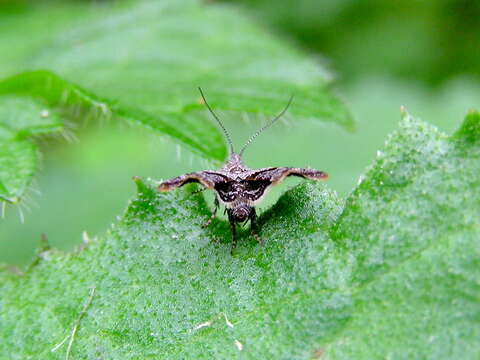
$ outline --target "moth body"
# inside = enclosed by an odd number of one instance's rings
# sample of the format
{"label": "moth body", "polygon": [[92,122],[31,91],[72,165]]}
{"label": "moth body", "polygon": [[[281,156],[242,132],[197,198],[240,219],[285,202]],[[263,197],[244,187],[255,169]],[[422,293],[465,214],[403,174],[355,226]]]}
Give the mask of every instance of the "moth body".
{"label": "moth body", "polygon": [[279,183],[287,176],[297,176],[309,179],[318,180],[326,179],[328,177],[325,172],[313,169],[286,167],[273,167],[257,169],[249,169],[243,163],[241,157],[242,153],[252,140],[279,118],[287,109],[292,99],[281,113],[253,135],[238,154],[234,151],[230,137],[223,125],[206,101],[201,89],[199,90],[206,105],[223,130],[230,145],[230,155],[221,170],[209,170],[185,174],[163,182],[158,187],[159,192],[169,191],[189,183],[195,182],[215,192],[215,207],[212,217],[207,225],[213,220],[220,204],[225,206],[232,232],[232,252],[236,245],[236,224],[250,221],[252,234],[259,242],[263,243],[256,232],[256,214],[255,207],[264,197],[271,187]]}

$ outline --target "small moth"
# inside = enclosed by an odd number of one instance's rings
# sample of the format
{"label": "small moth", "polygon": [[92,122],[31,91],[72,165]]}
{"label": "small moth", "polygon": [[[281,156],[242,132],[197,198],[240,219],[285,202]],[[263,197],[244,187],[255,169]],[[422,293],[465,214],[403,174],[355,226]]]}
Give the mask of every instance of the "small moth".
{"label": "small moth", "polygon": [[158,190],[162,192],[169,191],[189,183],[195,182],[200,184],[206,189],[215,190],[214,212],[205,226],[210,224],[216,216],[220,203],[224,205],[231,228],[232,237],[231,254],[237,245],[236,230],[236,223],[247,223],[250,219],[251,233],[262,246],[263,242],[257,233],[256,221],[257,217],[255,207],[266,194],[270,187],[279,183],[288,176],[296,176],[316,180],[326,179],[328,176],[325,172],[313,169],[286,167],[272,167],[257,169],[250,169],[244,165],[241,158],[246,148],[251,144],[253,140],[282,116],[286,112],[292,101],[293,97],[291,97],[284,109],[274,118],[250,137],[239,153],[235,152],[230,136],[223,124],[208,104],[201,88],[199,88],[200,94],[206,106],[223,131],[230,148],[230,154],[222,169],[218,170],[209,170],[194,172],[179,176],[163,182],[158,186]]}

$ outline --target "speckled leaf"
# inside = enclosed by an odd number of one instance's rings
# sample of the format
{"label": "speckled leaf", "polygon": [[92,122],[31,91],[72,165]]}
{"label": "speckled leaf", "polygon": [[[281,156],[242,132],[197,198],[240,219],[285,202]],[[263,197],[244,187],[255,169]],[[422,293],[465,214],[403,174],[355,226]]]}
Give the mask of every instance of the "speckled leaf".
{"label": "speckled leaf", "polygon": [[202,229],[201,224],[208,219],[209,211],[201,195],[190,195],[195,187],[187,187],[171,193],[157,193],[153,183],[137,180],[138,198],[130,203],[123,217],[104,238],[87,244],[85,250],[67,256],[48,249],[40,254],[42,261],[22,276],[2,273],[0,336],[8,341],[0,343],[0,354],[9,354],[11,359],[46,358],[64,358],[72,332],[94,286],[96,291],[77,327],[71,347],[71,358],[135,359],[139,358],[252,359],[378,359],[445,358],[477,359],[480,353],[479,334],[480,262],[479,229],[480,115],[472,112],[457,133],[450,137],[441,134],[436,129],[405,114],[399,130],[391,136],[358,187],[344,203],[323,184],[306,182],[285,193],[276,205],[261,216],[260,227],[266,246],[262,248],[244,231],[235,256],[229,256],[228,227],[224,221],[216,221],[211,229]]}
{"label": "speckled leaf", "polygon": [[348,200],[344,211],[334,228],[332,237],[350,257],[352,270],[351,285],[354,303],[352,320],[325,347],[326,359],[373,358],[412,359],[477,359],[480,355],[480,309],[479,305],[480,293],[480,217],[480,113],[471,112],[459,130],[452,137],[447,137],[428,124],[412,119],[407,113],[399,131],[391,137],[362,182]]}

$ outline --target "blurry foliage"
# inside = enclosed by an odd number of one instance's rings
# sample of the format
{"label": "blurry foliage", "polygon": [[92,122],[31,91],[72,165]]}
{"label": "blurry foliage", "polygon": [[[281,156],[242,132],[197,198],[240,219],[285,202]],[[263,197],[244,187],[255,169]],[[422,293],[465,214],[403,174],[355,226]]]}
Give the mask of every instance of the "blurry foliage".
{"label": "blurry foliage", "polygon": [[480,2],[473,0],[450,0],[428,1],[408,0],[404,1],[352,0],[287,0],[280,2],[273,0],[230,0],[230,2],[243,5],[261,21],[269,23],[273,29],[313,52],[328,56],[331,60],[331,67],[338,71],[340,78],[347,81],[360,76],[382,73],[410,80],[421,80],[431,84],[437,85],[452,76],[469,74],[478,77],[480,66]]}

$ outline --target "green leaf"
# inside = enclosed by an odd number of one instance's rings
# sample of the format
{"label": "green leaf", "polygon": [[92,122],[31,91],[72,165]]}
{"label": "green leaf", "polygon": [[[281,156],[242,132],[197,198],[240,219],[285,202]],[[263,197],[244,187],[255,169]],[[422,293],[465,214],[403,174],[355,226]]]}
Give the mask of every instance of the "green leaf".
{"label": "green leaf", "polygon": [[471,111],[458,132],[451,137],[447,137],[428,124],[415,120],[406,113],[400,129],[387,142],[384,149],[378,155],[377,160],[348,201],[344,212],[333,230],[332,236],[352,260],[352,283],[355,302],[353,319],[326,348],[327,359],[360,358],[452,358],[475,359],[480,355],[480,347],[477,338],[480,333],[480,309],[477,302],[480,298],[479,221],[480,199],[479,195],[480,179],[479,113]]}
{"label": "green leaf", "polygon": [[220,135],[211,122],[202,126],[191,126],[188,131],[186,125],[178,129],[172,125],[172,119],[179,118],[177,114],[165,114],[165,116],[154,116],[139,109],[123,107],[114,101],[100,98],[86,90],[74,84],[69,82],[50,72],[41,71],[26,72],[6,79],[0,83],[0,94],[12,94],[33,97],[41,100],[50,106],[63,110],[65,116],[72,118],[92,117],[97,118],[110,118],[112,115],[119,119],[123,119],[134,125],[142,125],[156,132],[167,134],[173,137],[185,145],[209,158],[220,159],[220,154],[224,154],[225,149],[220,139]]}
{"label": "green leaf", "polygon": [[[196,188],[188,187],[169,193],[157,193],[153,182],[136,179],[139,197],[130,203],[123,217],[103,239],[84,244],[85,250],[67,255],[46,249],[39,255],[43,260],[21,277],[3,271],[0,301],[0,336],[8,341],[0,343],[0,354],[9,354],[12,359],[65,357],[72,332],[71,357],[124,359],[151,358],[183,359],[188,358],[356,359],[415,358],[475,359],[479,357],[480,311],[480,263],[479,228],[480,118],[479,113],[470,113],[460,130],[449,138],[429,125],[405,115],[399,129],[389,139],[359,185],[344,203],[323,184],[306,182],[285,193],[277,204],[260,217],[260,234],[267,244],[263,249],[243,230],[235,256],[230,256],[228,223],[217,220],[209,230],[201,227],[210,215],[202,196],[190,194]],[[90,297],[92,286],[96,293]]]}

